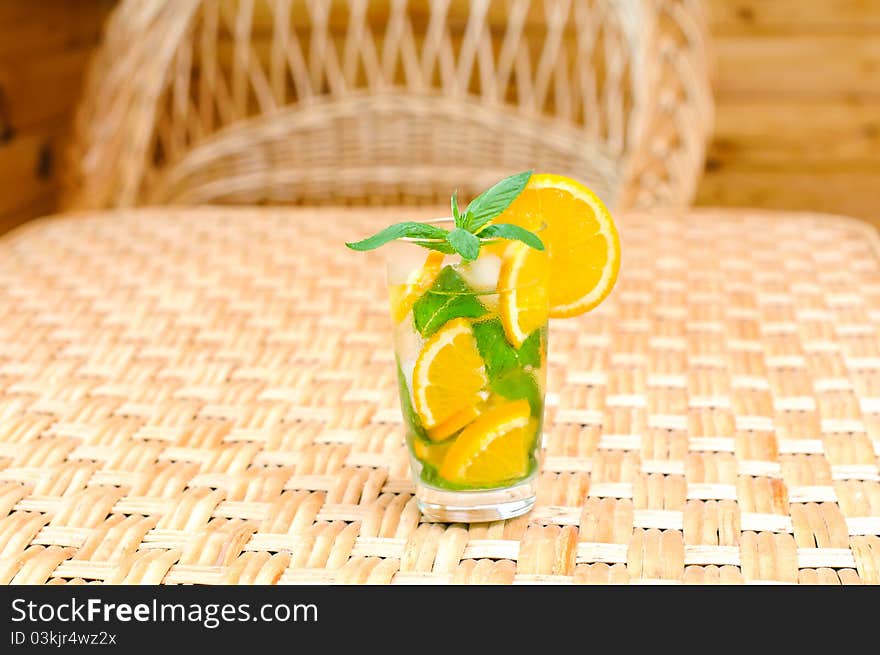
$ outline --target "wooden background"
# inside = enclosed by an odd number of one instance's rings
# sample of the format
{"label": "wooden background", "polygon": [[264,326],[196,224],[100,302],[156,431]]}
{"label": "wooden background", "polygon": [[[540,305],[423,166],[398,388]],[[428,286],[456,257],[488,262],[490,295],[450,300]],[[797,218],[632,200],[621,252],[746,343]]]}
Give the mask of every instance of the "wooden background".
{"label": "wooden background", "polygon": [[703,204],[820,210],[857,216],[880,226],[880,0],[708,0],[717,59],[715,132],[697,202]]}
{"label": "wooden background", "polygon": [[98,40],[102,23],[115,0],[0,0],[0,233],[22,221],[54,210],[57,190],[56,178],[59,155],[88,57]]}
{"label": "wooden background", "polygon": [[[716,128],[697,200],[698,204],[819,210],[854,215],[880,226],[880,0],[705,0],[710,13],[716,57]],[[115,0],[0,0],[0,233],[29,218],[51,212],[55,208],[57,162],[88,55],[98,40],[100,26]]]}

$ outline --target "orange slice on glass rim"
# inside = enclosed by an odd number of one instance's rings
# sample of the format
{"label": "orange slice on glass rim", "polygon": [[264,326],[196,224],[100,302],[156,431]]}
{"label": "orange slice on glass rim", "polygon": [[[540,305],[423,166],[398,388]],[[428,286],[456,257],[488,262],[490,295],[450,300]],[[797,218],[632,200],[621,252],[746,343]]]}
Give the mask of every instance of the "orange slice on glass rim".
{"label": "orange slice on glass rim", "polygon": [[566,318],[584,313],[594,308],[608,296],[616,281],[620,264],[620,248],[618,234],[609,212],[600,199],[589,188],[574,180],[560,175],[534,174],[523,191],[503,213],[494,219],[492,223],[512,223],[531,230],[540,230],[539,235],[548,251],[549,269],[549,314],[551,318]]}

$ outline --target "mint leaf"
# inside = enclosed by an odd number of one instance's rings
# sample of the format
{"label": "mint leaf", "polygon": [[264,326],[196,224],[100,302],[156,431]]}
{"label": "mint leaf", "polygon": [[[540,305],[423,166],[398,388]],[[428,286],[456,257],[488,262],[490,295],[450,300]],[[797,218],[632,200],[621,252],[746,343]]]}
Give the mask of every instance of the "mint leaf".
{"label": "mint leaf", "polygon": [[413,306],[414,323],[417,330],[425,337],[429,337],[451,319],[461,317],[476,318],[485,315],[486,309],[477,299],[474,293],[457,271],[450,266],[445,266],[438,275],[433,285]]}
{"label": "mint leaf", "polygon": [[466,211],[467,221],[466,228],[474,234],[495,217],[502,213],[525,188],[532,174],[531,170],[503,179],[481,194],[470,203]]}
{"label": "mint leaf", "polygon": [[505,377],[512,373],[517,372],[528,374],[524,367],[541,368],[541,346],[544,335],[541,329],[535,330],[524,342],[518,351],[507,340],[503,327],[499,319],[493,319],[476,322],[472,327],[480,354],[485,364],[490,381]]}
{"label": "mint leaf", "polygon": [[511,224],[494,224],[486,227],[478,233],[480,238],[502,238],[521,241],[533,249],[540,251],[544,251],[544,245],[540,238],[532,232],[518,226]]}
{"label": "mint leaf", "polygon": [[533,375],[521,369],[517,368],[490,382],[490,389],[497,394],[510,400],[526,399],[529,403],[532,415],[539,418],[542,414],[543,408],[543,398],[539,387]]}
{"label": "mint leaf", "polygon": [[516,226],[507,224],[487,227],[488,223],[504,211],[525,188],[532,175],[532,170],[503,179],[474,199],[462,215],[458,200],[457,190],[451,195],[450,204],[455,226],[451,232],[432,224],[409,221],[392,225],[365,239],[344,244],[349,248],[358,251],[372,250],[396,239],[407,238],[417,245],[448,254],[458,253],[464,260],[471,261],[478,257],[480,249],[480,240],[476,235],[482,232],[481,236],[519,240],[539,250],[543,250],[543,244],[536,235]]}
{"label": "mint leaf", "polygon": [[480,248],[480,240],[475,235],[460,227],[456,227],[446,235],[446,239],[459,255],[465,260],[472,261],[478,257]]}
{"label": "mint leaf", "polygon": [[485,365],[490,380],[495,379],[519,367],[520,362],[516,351],[507,340],[500,320],[496,318],[489,320],[477,322],[472,327],[479,351]]}
{"label": "mint leaf", "polygon": [[540,417],[543,405],[542,395],[534,376],[525,369],[526,365],[538,368],[541,364],[541,352],[542,330],[535,330],[526,340],[518,351],[507,341],[501,322],[498,318],[474,323],[473,330],[480,354],[484,361],[490,381],[489,388],[495,393],[512,400],[523,398],[529,402],[533,415]]}
{"label": "mint leaf", "polygon": [[399,359],[396,358],[399,393],[400,397],[402,414],[407,430],[422,439],[427,439],[427,434],[419,418],[412,405],[411,397],[404,374],[400,365]]}
{"label": "mint leaf", "polygon": [[455,254],[455,250],[445,239],[442,241],[432,241],[413,239],[412,243],[428,249],[438,251],[450,255]]}
{"label": "mint leaf", "polygon": [[535,368],[540,368],[541,364],[541,346],[544,335],[542,329],[536,329],[523,343],[518,352],[519,363],[523,366],[531,366]]}
{"label": "mint leaf", "polygon": [[455,226],[458,228],[463,227],[464,223],[463,217],[460,213],[457,196],[457,189],[451,197],[451,208]]}
{"label": "mint leaf", "polygon": [[365,251],[374,249],[394,240],[404,237],[423,239],[446,239],[447,231],[434,225],[410,221],[396,224],[388,227],[372,236],[357,242],[349,242],[345,244],[348,248],[358,251]]}

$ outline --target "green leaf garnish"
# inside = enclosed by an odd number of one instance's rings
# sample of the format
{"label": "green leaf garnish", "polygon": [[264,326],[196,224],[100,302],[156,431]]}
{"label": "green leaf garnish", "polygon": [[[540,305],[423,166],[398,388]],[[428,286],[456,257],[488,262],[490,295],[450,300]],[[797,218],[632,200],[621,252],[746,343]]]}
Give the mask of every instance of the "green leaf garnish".
{"label": "green leaf garnish", "polygon": [[412,243],[428,249],[451,255],[456,253],[455,249],[446,240],[440,241],[421,240],[413,239]]}
{"label": "green leaf garnish", "polygon": [[480,241],[478,237],[464,229],[460,227],[457,227],[449,232],[446,238],[449,243],[462,258],[468,261],[472,261],[478,258],[480,247]]}
{"label": "green leaf garnish", "polygon": [[410,392],[400,364],[399,359],[397,359],[397,368],[398,384],[401,403],[402,414],[408,430],[420,438],[427,439],[427,433],[413,407]]}
{"label": "green leaf garnish", "polygon": [[348,242],[344,245],[353,250],[360,251],[371,250],[397,239],[404,237],[423,239],[445,239],[447,232],[441,228],[430,224],[410,221],[396,224],[388,227],[370,237],[357,242]]}
{"label": "green leaf garnish", "polygon": [[413,310],[414,326],[426,338],[432,335],[449,320],[460,317],[477,318],[487,313],[486,309],[479,301],[474,292],[452,266],[445,266],[438,275],[431,288],[414,303]]}
{"label": "green leaf garnish", "polygon": [[480,354],[485,364],[488,377],[490,390],[506,398],[513,400],[524,398],[529,402],[533,416],[540,417],[543,405],[542,395],[534,375],[528,368],[539,369],[541,362],[541,342],[543,338],[543,329],[535,330],[517,351],[507,340],[500,319],[493,319],[475,322],[472,327]]}
{"label": "green leaf garnish", "polygon": [[538,417],[542,416],[543,403],[542,394],[535,378],[532,374],[522,369],[518,368],[490,382],[490,389],[499,395],[512,400],[525,398],[529,402],[531,410],[533,416]]}
{"label": "green leaf garnish", "polygon": [[544,329],[538,329],[531,333],[527,339],[522,344],[518,352],[519,362],[524,366],[530,366],[538,369],[541,365],[541,354],[542,342],[544,339]]}
{"label": "green leaf garnish", "polygon": [[464,219],[460,212],[457,197],[457,189],[453,194],[450,199],[451,208],[455,226],[459,228],[464,226]]}
{"label": "green leaf garnish", "polygon": [[409,221],[396,224],[386,228],[374,235],[360,241],[345,243],[348,248],[359,251],[371,250],[397,239],[406,238],[416,245],[447,254],[458,253],[464,260],[475,260],[479,255],[481,242],[490,239],[507,239],[518,240],[538,250],[544,250],[543,244],[537,236],[525,229],[511,224],[489,225],[491,221],[505,211],[526,186],[533,172],[527,171],[503,179],[475,198],[463,214],[458,203],[457,190],[451,196],[450,205],[455,228],[450,231],[433,224]]}
{"label": "green leaf garnish", "polygon": [[475,234],[490,221],[502,213],[525,188],[532,174],[531,170],[503,179],[475,198],[469,205],[465,213],[467,217],[467,229]]}
{"label": "green leaf garnish", "polygon": [[492,319],[475,322],[472,328],[481,357],[485,364],[490,381],[503,377],[515,369],[523,369],[530,367],[537,369],[541,364],[541,349],[543,337],[543,329],[537,329],[526,339],[518,350],[508,342],[501,322],[497,317]]}
{"label": "green leaf garnish", "polygon": [[544,251],[544,245],[540,238],[532,232],[513,224],[495,224],[484,227],[478,234],[480,238],[502,238],[520,241],[532,248],[540,251]]}
{"label": "green leaf garnish", "polygon": [[485,363],[487,374],[491,380],[499,377],[519,366],[519,359],[516,351],[506,338],[501,321],[496,318],[473,323],[472,329],[481,357]]}

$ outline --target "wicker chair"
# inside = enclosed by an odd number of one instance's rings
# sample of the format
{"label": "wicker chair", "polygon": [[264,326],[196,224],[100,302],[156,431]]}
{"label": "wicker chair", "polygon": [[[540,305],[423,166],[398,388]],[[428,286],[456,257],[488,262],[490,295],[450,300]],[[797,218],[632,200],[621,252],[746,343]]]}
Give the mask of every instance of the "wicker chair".
{"label": "wicker chair", "polygon": [[706,34],[697,0],[123,0],[108,21],[102,45],[92,63],[75,123],[64,183],[64,205],[73,207],[214,203],[433,203],[443,201],[454,186],[466,197],[509,172],[532,167],[579,177],[614,207],[686,205],[691,201],[702,166],[712,115]]}

